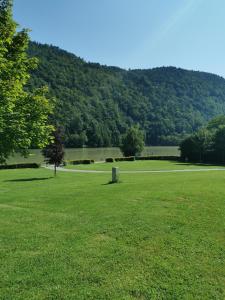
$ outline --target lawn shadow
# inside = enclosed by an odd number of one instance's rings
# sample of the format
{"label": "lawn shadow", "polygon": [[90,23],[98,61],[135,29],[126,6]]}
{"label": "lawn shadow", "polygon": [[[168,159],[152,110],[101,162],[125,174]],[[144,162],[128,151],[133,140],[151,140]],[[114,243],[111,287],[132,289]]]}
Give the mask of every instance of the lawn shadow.
{"label": "lawn shadow", "polygon": [[107,185],[111,185],[118,184],[122,183],[122,181],[115,182],[111,181],[108,182],[101,185],[103,185],[103,186]]}
{"label": "lawn shadow", "polygon": [[55,177],[42,177],[38,178],[28,178],[18,179],[6,180],[3,182],[25,182],[38,181],[42,181],[54,178]]}
{"label": "lawn shadow", "polygon": [[225,164],[223,164],[217,163],[219,164],[211,163],[175,163],[175,165],[179,165],[190,166],[208,166],[217,167],[219,166],[224,167],[225,165]]}

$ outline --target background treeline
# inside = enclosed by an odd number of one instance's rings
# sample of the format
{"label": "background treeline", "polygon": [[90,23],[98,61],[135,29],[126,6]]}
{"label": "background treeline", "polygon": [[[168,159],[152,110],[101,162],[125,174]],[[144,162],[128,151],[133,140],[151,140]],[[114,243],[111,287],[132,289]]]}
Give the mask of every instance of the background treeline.
{"label": "background treeline", "polygon": [[180,146],[182,160],[186,161],[197,162],[214,162],[225,163],[225,116],[218,116],[209,122],[206,127],[200,129],[200,130],[183,140]]}
{"label": "background treeline", "polygon": [[131,70],[127,71],[119,68],[103,66],[93,63],[88,63],[72,54],[53,46],[39,44],[32,42],[29,48],[29,55],[38,57],[40,62],[38,69],[33,72],[28,88],[32,88],[47,85],[50,89],[50,94],[56,98],[56,109],[53,121],[63,127],[65,134],[65,142],[67,147],[80,147],[84,145],[92,147],[109,146],[119,146],[121,134],[125,133],[126,129],[133,124],[139,124],[141,129],[145,132],[145,141],[147,145],[178,145],[181,140],[201,127],[210,119],[218,114],[225,113],[225,79],[212,74],[184,70],[171,67],[165,67],[146,70]]}

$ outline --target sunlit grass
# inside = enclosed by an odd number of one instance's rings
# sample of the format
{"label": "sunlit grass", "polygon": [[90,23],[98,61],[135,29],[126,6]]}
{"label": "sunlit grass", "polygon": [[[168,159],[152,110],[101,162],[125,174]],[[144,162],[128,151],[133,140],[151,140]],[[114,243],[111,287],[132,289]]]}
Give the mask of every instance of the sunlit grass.
{"label": "sunlit grass", "polygon": [[[0,171],[0,250],[1,264],[0,277],[0,299],[211,299],[224,299],[225,295],[224,237],[225,221],[224,210],[225,188],[225,172],[220,172],[137,174],[121,174],[121,184],[108,185],[110,174],[96,174],[58,173],[56,178],[52,178],[53,172],[45,169],[37,170],[20,170]],[[166,167],[167,162],[154,162],[154,168]]]}
{"label": "sunlit grass", "polygon": [[135,170],[139,171],[144,170],[142,171],[151,170],[175,170],[192,169],[213,168],[224,168],[225,166],[221,166],[208,164],[200,164],[184,163],[173,161],[162,161],[151,160],[147,161],[138,161],[128,162],[100,163],[96,163],[88,165],[83,164],[79,165],[73,165],[69,164],[65,167],[69,169],[98,170],[109,171],[114,167],[118,167],[123,171],[130,171]]}

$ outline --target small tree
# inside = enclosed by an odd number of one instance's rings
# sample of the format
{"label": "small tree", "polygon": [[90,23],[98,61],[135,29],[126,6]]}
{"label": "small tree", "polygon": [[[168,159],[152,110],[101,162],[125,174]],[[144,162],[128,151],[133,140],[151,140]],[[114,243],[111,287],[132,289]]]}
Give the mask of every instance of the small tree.
{"label": "small tree", "polygon": [[123,135],[122,142],[120,148],[124,156],[134,156],[140,154],[144,148],[144,137],[143,133],[139,128],[138,126],[134,126],[130,127],[124,136]]}
{"label": "small tree", "polygon": [[56,172],[57,168],[62,162],[65,154],[62,139],[62,134],[60,129],[58,127],[53,133],[53,140],[51,144],[50,144],[42,150],[42,154],[43,154],[47,163],[55,165],[54,166],[54,174],[56,177]]}

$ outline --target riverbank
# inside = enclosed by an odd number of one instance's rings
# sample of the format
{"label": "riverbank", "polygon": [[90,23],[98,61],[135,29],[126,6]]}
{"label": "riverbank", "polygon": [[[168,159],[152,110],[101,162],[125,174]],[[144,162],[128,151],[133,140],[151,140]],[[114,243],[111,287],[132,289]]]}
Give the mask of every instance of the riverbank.
{"label": "riverbank", "polygon": [[[73,160],[88,159],[92,159],[96,161],[103,161],[109,157],[121,157],[122,153],[118,147],[109,147],[107,148],[69,148],[65,150],[65,160]],[[179,151],[178,146],[150,146],[145,148],[142,154],[143,156],[154,155],[170,156],[174,156],[179,155]],[[43,163],[44,159],[42,155],[40,150],[34,149],[35,150],[30,150],[30,154],[28,158],[24,158],[17,154],[9,159],[8,163],[12,164],[13,163]]]}

